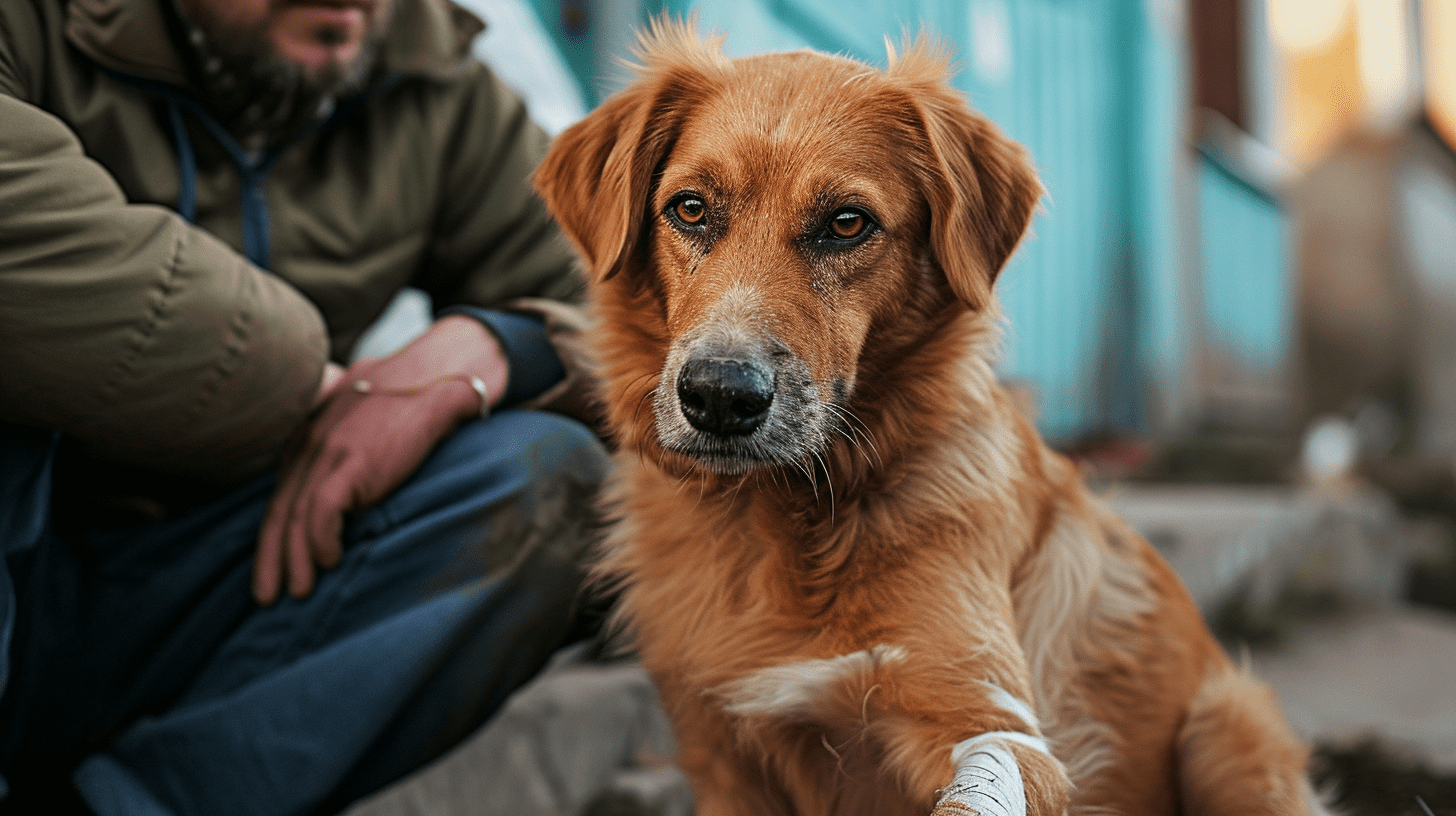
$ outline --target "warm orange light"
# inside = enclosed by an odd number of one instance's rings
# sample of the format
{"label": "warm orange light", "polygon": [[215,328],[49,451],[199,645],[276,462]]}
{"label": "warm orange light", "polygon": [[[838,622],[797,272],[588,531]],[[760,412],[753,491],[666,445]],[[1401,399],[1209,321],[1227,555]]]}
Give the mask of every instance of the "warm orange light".
{"label": "warm orange light", "polygon": [[1266,8],[1270,32],[1278,46],[1288,52],[1296,54],[1327,49],[1346,26],[1351,4],[1350,0],[1268,0]]}
{"label": "warm orange light", "polygon": [[1456,147],[1456,0],[1423,0],[1423,42],[1427,109],[1434,124],[1450,144]]}
{"label": "warm orange light", "polygon": [[[1269,0],[1266,6],[1271,34],[1281,55],[1284,117],[1283,150],[1301,166],[1309,167],[1350,132],[1359,128],[1385,129],[1400,124],[1414,109],[1416,98],[1409,0]],[[1433,0],[1449,9],[1456,6],[1456,0]]]}
{"label": "warm orange light", "polygon": [[1299,166],[1308,167],[1326,153],[1340,138],[1359,123],[1363,109],[1356,30],[1353,15],[1345,15],[1335,36],[1321,49],[1286,53],[1284,62],[1285,78],[1285,151]]}

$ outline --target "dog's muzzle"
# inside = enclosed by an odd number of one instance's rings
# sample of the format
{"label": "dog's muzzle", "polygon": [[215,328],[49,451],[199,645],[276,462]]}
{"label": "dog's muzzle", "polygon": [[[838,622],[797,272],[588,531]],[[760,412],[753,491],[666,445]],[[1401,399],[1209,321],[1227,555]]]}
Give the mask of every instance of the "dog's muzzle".
{"label": "dog's muzzle", "polygon": [[697,358],[687,362],[680,371],[677,383],[677,394],[683,415],[692,426],[702,432],[726,436],[740,436],[750,434],[763,423],[773,402],[776,380],[774,371],[752,361],[720,358]]}

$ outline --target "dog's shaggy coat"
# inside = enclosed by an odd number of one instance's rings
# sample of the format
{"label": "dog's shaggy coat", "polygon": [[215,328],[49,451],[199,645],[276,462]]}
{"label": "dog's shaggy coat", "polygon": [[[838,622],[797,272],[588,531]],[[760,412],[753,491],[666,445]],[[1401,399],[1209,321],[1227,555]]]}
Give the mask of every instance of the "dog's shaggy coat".
{"label": "dog's shaggy coat", "polygon": [[603,404],[619,452],[606,500],[614,517],[600,570],[622,586],[621,607],[674,722],[701,816],[787,814],[1291,814],[1319,812],[1303,773],[1306,757],[1267,690],[1234,667],[1209,634],[1179,580],[1149,545],[1087,493],[1075,468],[1045,446],[992,373],[999,316],[991,285],[1025,231],[1041,190],[1026,156],[947,84],[947,58],[922,40],[880,71],[850,60],[803,52],[729,60],[682,24],[661,22],[644,39],[638,81],[558,138],[535,183],[584,260],[597,313]]}

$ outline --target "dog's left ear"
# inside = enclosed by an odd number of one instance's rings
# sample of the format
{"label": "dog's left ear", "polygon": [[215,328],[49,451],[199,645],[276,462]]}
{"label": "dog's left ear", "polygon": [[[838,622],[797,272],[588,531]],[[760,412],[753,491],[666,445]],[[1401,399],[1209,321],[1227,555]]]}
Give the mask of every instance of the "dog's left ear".
{"label": "dog's left ear", "polygon": [[1004,135],[989,119],[971,110],[961,96],[945,85],[915,94],[931,156],[926,185],[931,214],[931,247],[956,296],[977,311],[989,304],[994,281],[1028,229],[1033,212],[1043,190],[1024,148]]}

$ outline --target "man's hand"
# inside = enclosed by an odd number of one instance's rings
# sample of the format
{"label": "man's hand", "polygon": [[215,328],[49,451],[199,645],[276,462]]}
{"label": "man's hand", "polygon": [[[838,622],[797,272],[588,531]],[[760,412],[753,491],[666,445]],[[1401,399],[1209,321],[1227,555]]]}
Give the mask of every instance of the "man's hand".
{"label": "man's hand", "polygon": [[[498,341],[476,319],[452,315],[435,322],[426,333],[389,358],[357,362],[339,377],[326,371],[320,392],[320,405],[299,443],[285,456],[280,477],[262,526],[254,570],[254,595],[262,605],[275,601],[286,581],[289,594],[302,598],[312,590],[316,568],[333,568],[342,558],[341,534],[346,516],[378,503],[407,479],[433,448],[462,422],[481,414],[480,397],[468,379],[479,376],[493,402],[501,397],[507,384],[507,363]],[[367,391],[355,384],[367,381]]]}

